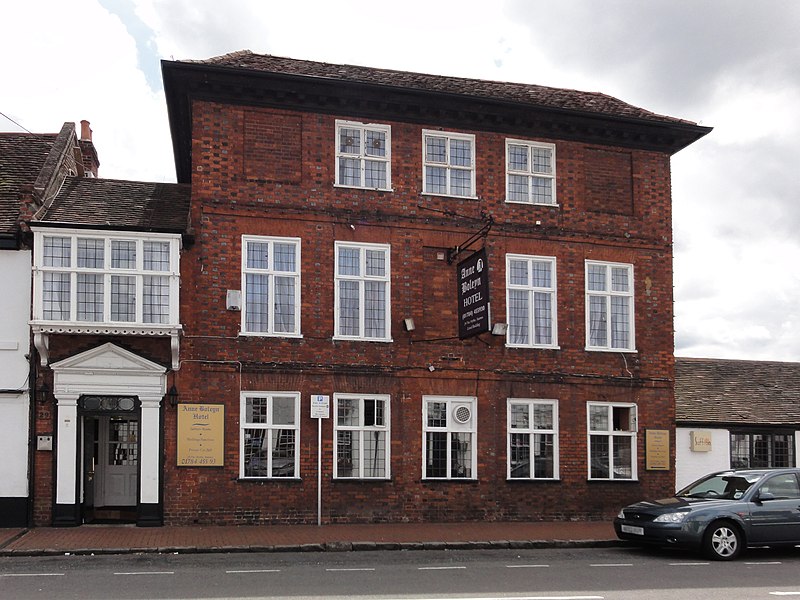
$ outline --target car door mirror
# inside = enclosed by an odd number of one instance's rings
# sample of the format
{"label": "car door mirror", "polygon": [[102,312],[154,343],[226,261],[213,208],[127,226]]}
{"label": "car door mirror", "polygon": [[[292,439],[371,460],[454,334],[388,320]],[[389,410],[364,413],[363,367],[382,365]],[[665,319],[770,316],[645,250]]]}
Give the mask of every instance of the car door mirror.
{"label": "car door mirror", "polygon": [[777,498],[773,493],[765,491],[759,491],[755,497],[756,501],[762,502],[767,501],[774,500]]}

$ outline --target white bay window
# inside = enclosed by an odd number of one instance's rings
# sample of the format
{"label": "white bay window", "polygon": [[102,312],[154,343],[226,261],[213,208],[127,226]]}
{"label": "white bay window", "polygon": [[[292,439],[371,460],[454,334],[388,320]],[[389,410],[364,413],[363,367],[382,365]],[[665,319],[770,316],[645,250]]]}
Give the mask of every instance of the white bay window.
{"label": "white bay window", "polygon": [[122,233],[111,235],[95,232],[53,231],[35,231],[34,285],[35,289],[34,312],[34,323],[112,324],[150,326],[169,326],[178,324],[179,256],[180,237]]}

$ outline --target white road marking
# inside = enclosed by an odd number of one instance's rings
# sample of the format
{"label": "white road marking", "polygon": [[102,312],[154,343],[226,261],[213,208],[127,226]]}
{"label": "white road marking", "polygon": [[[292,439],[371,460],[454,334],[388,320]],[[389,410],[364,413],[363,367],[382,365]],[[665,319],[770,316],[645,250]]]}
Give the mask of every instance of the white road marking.
{"label": "white road marking", "polygon": [[780,561],[759,561],[757,562],[746,562],[743,564],[748,565],[780,565],[783,563]]}
{"label": "white road marking", "polygon": [[788,592],[772,591],[774,592],[769,592],[769,595],[780,596],[800,596],[800,591],[796,592]]}
{"label": "white road marking", "polygon": [[331,572],[340,572],[361,571],[375,571],[375,568],[326,568],[326,571]]}
{"label": "white road marking", "polygon": [[522,565],[506,565],[506,568],[548,568],[551,566],[547,564],[524,564]]}
{"label": "white road marking", "polygon": [[419,567],[418,570],[447,570],[466,569],[466,567],[464,566],[441,566],[439,567]]}
{"label": "white road marking", "polygon": [[708,562],[682,562],[680,563],[669,563],[669,566],[707,566],[711,564]]}
{"label": "white road marking", "polygon": [[9,573],[7,574],[0,574],[0,577],[41,577],[60,576],[64,576],[64,573]]}
{"label": "white road marking", "polygon": [[174,571],[160,571],[158,572],[114,572],[113,575],[174,575]]}
{"label": "white road marking", "polygon": [[273,573],[280,572],[280,569],[255,569],[251,570],[225,570],[226,574],[234,574],[255,573]]}
{"label": "white road marking", "polygon": [[603,563],[599,564],[590,564],[590,567],[630,567],[635,566],[631,563]]}

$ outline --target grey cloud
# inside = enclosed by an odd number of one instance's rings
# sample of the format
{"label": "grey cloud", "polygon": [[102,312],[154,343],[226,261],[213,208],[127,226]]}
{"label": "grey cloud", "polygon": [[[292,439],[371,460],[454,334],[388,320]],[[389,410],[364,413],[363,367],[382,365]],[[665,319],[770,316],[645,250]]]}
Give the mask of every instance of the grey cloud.
{"label": "grey cloud", "polygon": [[694,0],[628,0],[536,2],[515,0],[509,4],[509,14],[516,14],[519,21],[530,23],[531,34],[556,65],[598,73],[601,78],[621,81],[626,89],[637,89],[637,95],[651,106],[663,106],[693,114],[710,97],[717,82],[726,77],[735,76],[757,85],[773,84],[788,78],[800,83],[800,45],[797,32],[800,28],[800,3],[790,0],[712,0],[701,2]]}

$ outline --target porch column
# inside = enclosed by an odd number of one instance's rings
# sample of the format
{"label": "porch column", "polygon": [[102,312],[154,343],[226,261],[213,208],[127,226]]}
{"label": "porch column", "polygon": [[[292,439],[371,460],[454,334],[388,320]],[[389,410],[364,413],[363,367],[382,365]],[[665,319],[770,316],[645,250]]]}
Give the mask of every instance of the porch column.
{"label": "porch column", "polygon": [[161,431],[160,414],[162,396],[154,397],[140,396],[141,408],[140,435],[139,445],[140,451],[140,468],[139,505],[137,525],[142,526],[159,526],[163,524],[163,514],[160,495],[160,478],[161,474],[160,453],[160,445]]}
{"label": "porch column", "polygon": [[53,526],[76,526],[80,524],[80,517],[79,504],[77,500],[78,444],[78,432],[79,428],[77,406],[78,394],[65,394],[56,392],[57,427],[56,432],[56,460],[55,503],[53,513]]}

